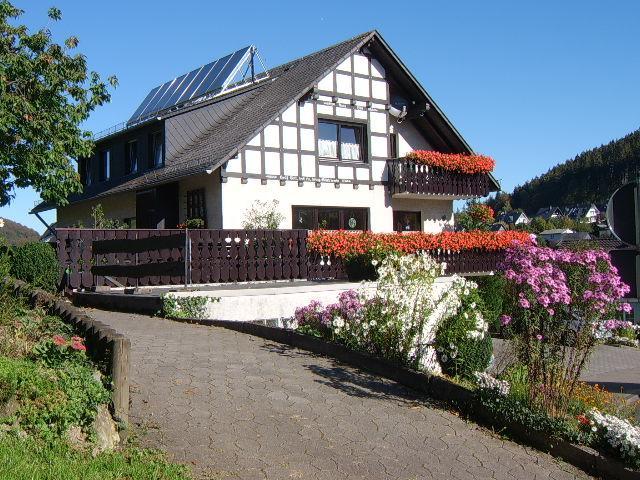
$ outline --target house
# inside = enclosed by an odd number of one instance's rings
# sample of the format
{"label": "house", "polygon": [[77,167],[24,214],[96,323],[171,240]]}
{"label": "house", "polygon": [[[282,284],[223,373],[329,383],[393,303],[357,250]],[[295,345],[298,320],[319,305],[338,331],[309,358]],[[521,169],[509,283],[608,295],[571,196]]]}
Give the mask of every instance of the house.
{"label": "house", "polygon": [[[388,174],[398,158],[417,148],[450,153],[472,153],[472,149],[377,31],[371,31],[275,68],[256,73],[257,50],[251,46],[203,66],[152,89],[126,124],[97,139],[94,156],[79,160],[79,171],[85,192],[70,197],[68,206],[57,207],[57,226],[91,225],[91,209],[100,203],[107,217],[121,220],[136,228],[171,228],[188,219],[201,218],[208,228],[241,229],[244,213],[257,201],[277,200],[284,219],[279,228],[370,230],[376,231],[413,230],[436,232],[453,227],[453,201],[483,196],[499,188],[491,174],[459,183],[458,189],[447,193],[436,182],[418,181],[411,188],[395,185],[397,178]],[[43,202],[33,212],[56,208]],[[438,179],[434,172],[421,172],[422,178]],[[244,71],[251,71],[251,76],[238,77]]]}
{"label": "house", "polygon": [[562,211],[557,207],[548,206],[550,207],[543,207],[538,210],[534,216],[535,217],[540,217],[548,220],[552,218],[556,218],[562,216]]}
{"label": "house", "polygon": [[565,215],[574,220],[579,222],[588,223],[595,223],[597,222],[601,212],[595,204],[586,204],[565,208]]}
{"label": "house", "polygon": [[490,231],[495,232],[500,232],[508,230],[508,226],[503,222],[496,222],[492,224],[491,224],[489,228]]}
{"label": "house", "polygon": [[553,245],[559,242],[563,239],[565,235],[574,233],[574,231],[570,229],[564,229],[561,228],[557,229],[549,229],[543,231],[538,235],[548,242]]}
{"label": "house", "polygon": [[530,219],[524,212],[515,210],[508,212],[504,212],[500,214],[496,217],[496,222],[503,222],[509,225],[530,224]]}

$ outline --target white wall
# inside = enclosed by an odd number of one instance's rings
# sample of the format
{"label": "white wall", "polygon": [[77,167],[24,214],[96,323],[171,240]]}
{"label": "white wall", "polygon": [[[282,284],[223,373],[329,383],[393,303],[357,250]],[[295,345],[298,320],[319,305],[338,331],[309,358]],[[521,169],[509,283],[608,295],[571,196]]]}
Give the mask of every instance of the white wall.
{"label": "white wall", "polygon": [[332,184],[324,183],[318,189],[313,182],[305,182],[302,187],[293,182],[287,182],[283,187],[276,181],[269,181],[266,185],[262,185],[260,180],[249,179],[247,184],[242,185],[240,179],[229,178],[227,182],[222,184],[222,203],[223,229],[241,229],[245,211],[257,200],[263,201],[278,200],[280,212],[285,216],[280,228],[292,228],[292,205],[325,206],[363,207],[370,209],[370,224],[372,231],[391,231],[393,227],[391,206],[386,205],[387,194],[384,186],[379,185],[370,190],[366,185],[354,190],[352,185],[344,184],[337,188]]}

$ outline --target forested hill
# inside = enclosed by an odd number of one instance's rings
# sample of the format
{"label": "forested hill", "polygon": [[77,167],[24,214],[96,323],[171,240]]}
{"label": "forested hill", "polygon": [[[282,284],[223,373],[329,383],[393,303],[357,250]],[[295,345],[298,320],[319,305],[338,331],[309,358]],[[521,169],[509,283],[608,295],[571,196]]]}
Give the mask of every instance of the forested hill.
{"label": "forested hill", "polygon": [[516,187],[512,196],[511,203],[513,208],[521,208],[528,213],[535,213],[540,207],[555,206],[569,206],[584,203],[606,203],[612,192],[625,183],[634,180],[640,172],[640,129],[622,138],[580,154],[574,158],[552,168],[546,173],[527,182],[521,186]]}
{"label": "forested hill", "polygon": [[19,245],[31,241],[39,241],[40,235],[36,231],[19,223],[18,223],[6,218],[4,220],[4,227],[0,228],[0,236],[4,237],[9,245]]}

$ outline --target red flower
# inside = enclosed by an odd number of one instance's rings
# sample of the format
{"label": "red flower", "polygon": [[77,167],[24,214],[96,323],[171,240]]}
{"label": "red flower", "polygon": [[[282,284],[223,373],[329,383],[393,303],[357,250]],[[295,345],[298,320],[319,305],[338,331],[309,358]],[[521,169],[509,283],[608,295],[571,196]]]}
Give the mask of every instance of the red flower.
{"label": "red flower", "polygon": [[576,417],[580,424],[585,425],[589,425],[590,423],[589,419],[583,414],[579,414],[581,415],[577,415]]}
{"label": "red flower", "polygon": [[75,350],[82,351],[86,351],[86,346],[80,342],[73,342],[71,345],[71,347]]}
{"label": "red flower", "polygon": [[418,163],[421,163],[429,166],[466,174],[485,174],[491,172],[495,166],[495,161],[491,158],[487,156],[472,154],[454,154],[425,150],[417,150],[407,154],[406,157]]}
{"label": "red flower", "polygon": [[60,335],[54,335],[53,337],[53,341],[55,345],[60,346],[66,345],[67,342],[66,342],[65,338]]}

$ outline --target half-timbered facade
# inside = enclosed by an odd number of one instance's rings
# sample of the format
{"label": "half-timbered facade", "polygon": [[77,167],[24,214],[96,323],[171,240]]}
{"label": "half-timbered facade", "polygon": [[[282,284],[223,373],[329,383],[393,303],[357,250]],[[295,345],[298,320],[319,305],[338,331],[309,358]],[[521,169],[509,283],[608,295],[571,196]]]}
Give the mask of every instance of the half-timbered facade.
{"label": "half-timbered facade", "polygon": [[[240,229],[245,211],[256,201],[276,200],[284,219],[280,228],[317,228],[386,231],[420,230],[435,232],[453,227],[453,200],[485,195],[498,187],[491,175],[464,176],[413,165],[402,157],[412,150],[434,150],[450,153],[472,153],[471,149],[378,33],[372,31],[271,70],[214,97],[162,111],[143,121],[130,122],[124,129],[98,140],[95,155],[79,161],[79,172],[86,189],[83,194],[70,198],[70,205],[57,209],[57,226],[91,225],[90,210],[99,203],[108,217],[117,218],[139,228],[170,228],[190,218],[202,218],[208,228]],[[35,209],[52,208],[43,204]]]}

